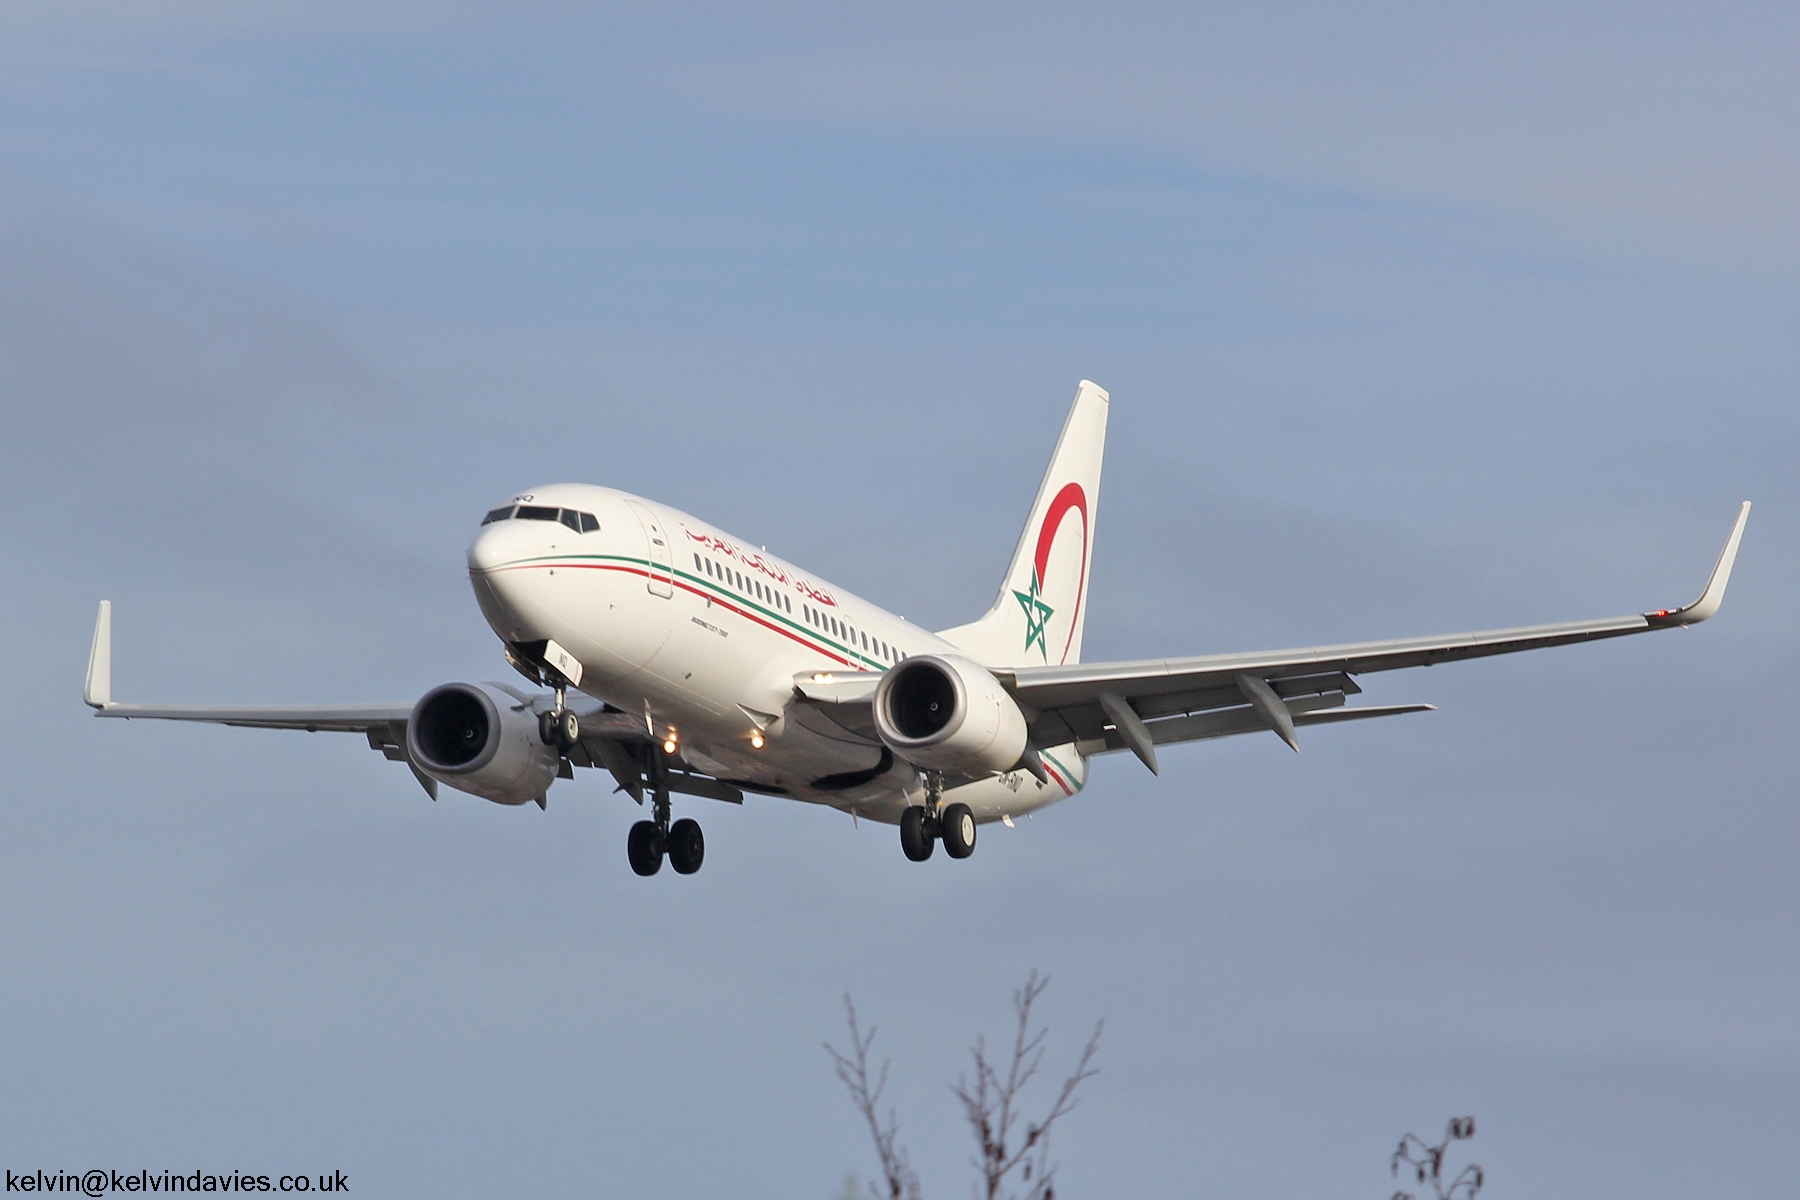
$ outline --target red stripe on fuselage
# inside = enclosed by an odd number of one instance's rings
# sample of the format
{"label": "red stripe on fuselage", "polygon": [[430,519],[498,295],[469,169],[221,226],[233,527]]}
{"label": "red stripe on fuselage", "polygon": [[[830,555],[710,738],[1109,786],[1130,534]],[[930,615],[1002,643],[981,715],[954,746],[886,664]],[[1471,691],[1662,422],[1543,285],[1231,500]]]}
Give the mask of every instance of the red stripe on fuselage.
{"label": "red stripe on fuselage", "polygon": [[794,631],[772,622],[725,599],[662,572],[654,573],[644,568],[611,564],[563,562],[554,564],[538,563],[492,568],[482,574],[492,574],[502,571],[564,568],[612,571],[668,581],[690,593],[708,599],[712,602],[790,639],[843,665],[862,670],[866,668],[843,657],[833,651],[808,640]]}
{"label": "red stripe on fuselage", "polygon": [[1075,795],[1075,789],[1067,782],[1063,778],[1053,766],[1047,762],[1043,764],[1046,772],[1065,792],[1067,796]]}

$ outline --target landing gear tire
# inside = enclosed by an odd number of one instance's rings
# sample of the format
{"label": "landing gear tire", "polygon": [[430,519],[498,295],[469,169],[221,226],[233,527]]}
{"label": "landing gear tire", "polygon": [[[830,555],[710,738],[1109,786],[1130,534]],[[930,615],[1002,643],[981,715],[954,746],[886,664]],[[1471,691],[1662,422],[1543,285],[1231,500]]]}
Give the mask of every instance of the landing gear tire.
{"label": "landing gear tire", "polygon": [[633,872],[641,876],[650,876],[656,874],[662,866],[665,850],[663,834],[655,822],[645,820],[633,824],[628,836],[628,855]]}
{"label": "landing gear tire", "polygon": [[931,858],[935,845],[935,838],[926,809],[920,806],[910,806],[904,810],[900,823],[900,835],[903,851],[908,859],[915,862],[921,862]]}
{"label": "landing gear tire", "polygon": [[685,818],[675,822],[670,829],[667,841],[669,863],[678,874],[691,875],[700,869],[704,856],[704,838],[698,822],[690,818]]}
{"label": "landing gear tire", "polygon": [[974,852],[976,841],[976,823],[971,810],[967,804],[955,803],[944,807],[940,816],[941,837],[947,854],[954,859],[965,859]]}
{"label": "landing gear tire", "polygon": [[567,709],[542,712],[538,718],[540,739],[545,745],[567,750],[580,741],[581,727],[577,713]]}

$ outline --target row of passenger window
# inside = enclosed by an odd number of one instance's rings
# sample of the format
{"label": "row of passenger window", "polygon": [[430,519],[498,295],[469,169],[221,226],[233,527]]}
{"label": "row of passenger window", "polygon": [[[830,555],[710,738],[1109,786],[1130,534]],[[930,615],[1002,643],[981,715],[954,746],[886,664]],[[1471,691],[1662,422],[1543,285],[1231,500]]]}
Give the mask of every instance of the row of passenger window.
{"label": "row of passenger window", "polygon": [[[794,611],[793,601],[787,594],[710,557],[694,554],[695,570],[743,593],[789,613]],[[878,638],[872,637],[865,631],[859,631],[842,621],[810,606],[802,605],[802,614],[808,623],[854,647],[860,645],[863,651],[891,663],[903,661],[907,655]]]}
{"label": "row of passenger window", "polygon": [[694,554],[696,570],[734,587],[740,592],[789,613],[793,611],[792,601],[788,595],[769,586],[765,583],[711,558]]}
{"label": "row of passenger window", "polygon": [[907,658],[903,652],[866,632],[855,629],[846,622],[812,607],[803,605],[803,614],[807,622],[854,647],[860,645],[863,651],[890,663],[897,663]]}
{"label": "row of passenger window", "polygon": [[498,508],[489,512],[482,521],[482,525],[510,519],[559,522],[579,533],[597,532],[600,527],[598,520],[593,514],[554,507],[521,505]]}

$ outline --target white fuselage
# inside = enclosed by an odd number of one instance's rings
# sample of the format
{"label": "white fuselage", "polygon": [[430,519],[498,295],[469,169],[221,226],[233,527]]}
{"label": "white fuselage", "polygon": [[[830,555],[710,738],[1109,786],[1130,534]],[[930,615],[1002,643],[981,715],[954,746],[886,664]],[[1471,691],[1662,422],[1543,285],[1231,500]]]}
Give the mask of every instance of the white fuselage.
{"label": "white fuselage", "polygon": [[[552,639],[581,662],[580,691],[644,720],[658,738],[675,738],[682,757],[699,771],[890,822],[923,791],[911,766],[893,759],[873,733],[840,726],[820,706],[796,702],[796,677],[878,671],[920,653],[961,653],[957,646],[688,514],[611,488],[562,483],[520,496],[514,503],[591,513],[599,528],[584,532],[553,520],[504,519],[483,526],[467,553],[471,580],[486,620],[502,639],[517,646]],[[1049,784],[1019,770],[951,789],[982,821],[1023,814],[1073,794],[1086,782],[1086,763],[1071,744],[1042,753]]]}

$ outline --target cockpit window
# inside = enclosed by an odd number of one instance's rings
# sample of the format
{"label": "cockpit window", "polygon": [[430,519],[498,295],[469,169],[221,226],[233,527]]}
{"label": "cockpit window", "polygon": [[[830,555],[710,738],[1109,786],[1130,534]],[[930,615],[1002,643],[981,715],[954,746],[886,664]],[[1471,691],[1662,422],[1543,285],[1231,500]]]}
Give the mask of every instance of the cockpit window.
{"label": "cockpit window", "polygon": [[560,522],[572,530],[582,534],[598,531],[601,525],[593,514],[574,510],[543,506],[508,506],[490,511],[482,521],[482,525],[514,518],[525,520]]}

